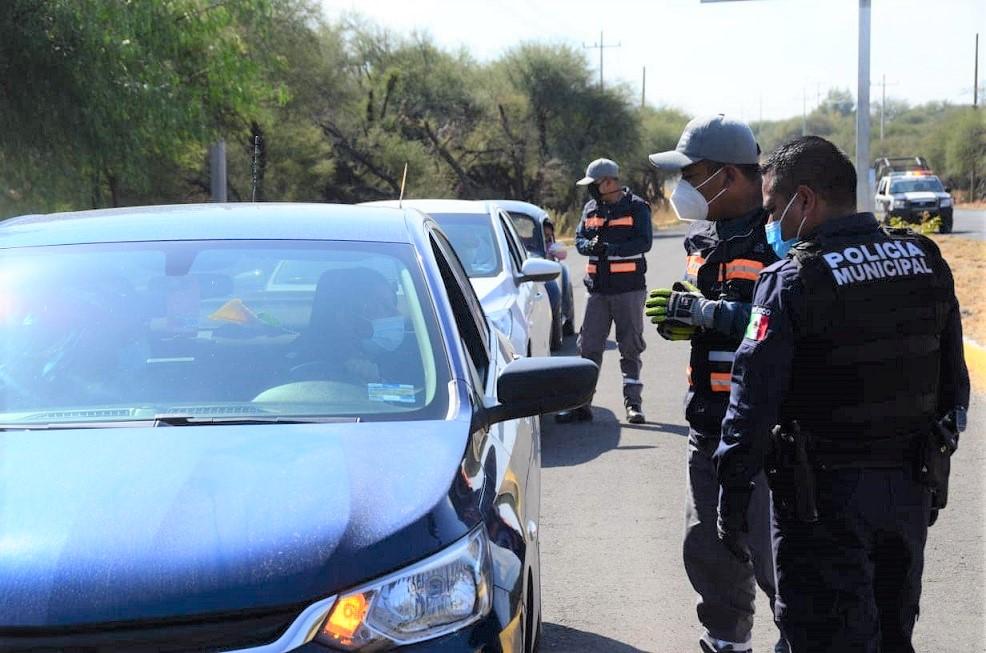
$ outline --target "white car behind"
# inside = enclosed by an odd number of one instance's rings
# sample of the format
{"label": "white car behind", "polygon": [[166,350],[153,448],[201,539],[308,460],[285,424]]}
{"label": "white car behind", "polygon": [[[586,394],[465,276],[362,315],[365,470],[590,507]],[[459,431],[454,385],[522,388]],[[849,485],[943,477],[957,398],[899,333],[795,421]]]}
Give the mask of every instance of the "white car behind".
{"label": "white car behind", "polygon": [[[550,356],[551,306],[544,283],[561,275],[561,266],[555,262],[528,256],[508,214],[494,203],[462,200],[403,200],[402,207],[416,209],[433,217],[448,237],[464,267],[487,315],[493,324],[510,339],[515,351],[532,356]],[[369,205],[398,207],[398,201],[369,202]]]}

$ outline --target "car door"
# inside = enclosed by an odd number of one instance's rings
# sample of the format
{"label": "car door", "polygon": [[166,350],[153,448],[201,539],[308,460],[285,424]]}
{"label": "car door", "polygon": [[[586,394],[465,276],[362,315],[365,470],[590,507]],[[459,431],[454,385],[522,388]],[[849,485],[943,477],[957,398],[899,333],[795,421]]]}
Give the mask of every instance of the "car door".
{"label": "car door", "polygon": [[[516,557],[517,564],[497,566],[498,586],[505,588],[515,588],[518,596],[525,594],[530,578],[537,579],[536,559],[517,557],[517,539],[535,546],[538,529],[540,498],[540,421],[537,416],[503,422],[492,426],[488,431],[489,438],[483,446],[496,449],[491,459],[485,450],[482,459],[495,461],[496,487],[497,494],[492,503],[496,514],[488,516],[487,523],[494,546],[502,546],[499,560]],[[467,276],[448,242],[438,230],[433,230],[431,236],[435,253],[450,300],[459,307],[454,316],[467,352],[476,391],[487,404],[496,402],[496,381],[504,367],[517,356],[509,340],[489,325]],[[533,546],[522,549],[537,551]]]}
{"label": "car door", "polygon": [[[521,312],[518,319],[523,321],[523,330],[527,335],[526,347],[517,350],[525,355],[542,356],[550,355],[550,307],[544,284],[545,283],[526,281],[517,283],[518,308]],[[520,279],[523,263],[527,257],[527,252],[508,215],[502,211],[498,211],[498,219],[505,236],[510,252],[511,261],[515,269],[515,280]]]}

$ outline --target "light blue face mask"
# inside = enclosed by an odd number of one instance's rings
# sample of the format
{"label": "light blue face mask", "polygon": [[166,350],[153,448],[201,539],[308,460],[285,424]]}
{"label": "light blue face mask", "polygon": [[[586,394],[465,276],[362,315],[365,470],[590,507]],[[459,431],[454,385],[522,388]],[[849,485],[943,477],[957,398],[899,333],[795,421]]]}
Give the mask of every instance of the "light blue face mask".
{"label": "light blue face mask", "polygon": [[779,258],[784,258],[794,244],[798,242],[800,238],[800,234],[807,217],[803,217],[798,229],[796,236],[788,240],[784,240],[782,234],[782,224],[787,213],[794,201],[798,196],[796,193],[791,199],[785,208],[779,220],[773,222],[769,222],[765,225],[766,239],[769,244]]}
{"label": "light blue face mask", "polygon": [[372,337],[362,340],[363,349],[369,353],[377,353],[392,352],[399,348],[405,338],[405,318],[401,316],[390,317],[371,320],[373,331]]}

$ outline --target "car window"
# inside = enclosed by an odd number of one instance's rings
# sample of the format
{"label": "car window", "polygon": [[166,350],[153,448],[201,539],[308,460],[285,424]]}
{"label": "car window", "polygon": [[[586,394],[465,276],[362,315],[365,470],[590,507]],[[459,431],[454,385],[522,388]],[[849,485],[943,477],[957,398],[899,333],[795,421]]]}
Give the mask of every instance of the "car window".
{"label": "car window", "polygon": [[918,177],[912,178],[894,180],[891,185],[891,193],[930,192],[944,192],[944,189],[939,179],[932,177]]}
{"label": "car window", "polygon": [[459,331],[464,345],[478,377],[477,382],[484,385],[490,366],[490,357],[487,349],[490,336],[482,309],[469,281],[452,247],[440,232],[433,231],[431,235],[434,252]]}
{"label": "car window", "polygon": [[499,246],[489,214],[477,214],[431,213],[431,215],[439,224],[451,243],[469,277],[492,277],[498,275],[503,270]]}
{"label": "car window", "polygon": [[530,216],[526,214],[518,212],[509,212],[512,224],[524,246],[527,251],[538,256],[545,256],[546,247],[539,222]]}
{"label": "car window", "polygon": [[522,245],[520,239],[513,228],[511,221],[501,212],[498,213],[500,223],[506,239],[511,258],[514,264],[515,271],[519,273],[526,257],[526,251]]}
{"label": "car window", "polygon": [[0,263],[0,416],[3,423],[150,419],[163,413],[209,417],[250,415],[355,416],[364,419],[431,419],[445,415],[448,372],[432,303],[413,248],[405,244],[316,241],[200,241],[62,246],[5,251]]}

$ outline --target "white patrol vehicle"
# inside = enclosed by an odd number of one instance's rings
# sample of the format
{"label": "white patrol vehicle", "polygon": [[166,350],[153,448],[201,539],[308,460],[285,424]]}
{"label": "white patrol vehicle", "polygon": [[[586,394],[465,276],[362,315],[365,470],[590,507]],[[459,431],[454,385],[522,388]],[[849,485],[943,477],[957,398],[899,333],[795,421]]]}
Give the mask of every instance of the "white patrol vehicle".
{"label": "white patrol vehicle", "polygon": [[[914,223],[920,222],[924,217],[941,217],[940,233],[950,233],[953,226],[953,202],[950,191],[932,171],[922,157],[910,157],[906,159],[882,159],[877,163],[879,180],[875,201],[876,211],[882,214],[885,224],[892,217],[899,217],[907,222]],[[901,165],[902,160],[910,162]]]}

